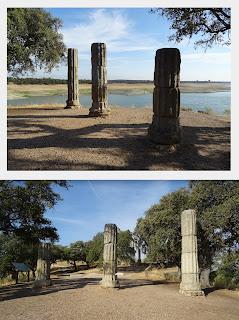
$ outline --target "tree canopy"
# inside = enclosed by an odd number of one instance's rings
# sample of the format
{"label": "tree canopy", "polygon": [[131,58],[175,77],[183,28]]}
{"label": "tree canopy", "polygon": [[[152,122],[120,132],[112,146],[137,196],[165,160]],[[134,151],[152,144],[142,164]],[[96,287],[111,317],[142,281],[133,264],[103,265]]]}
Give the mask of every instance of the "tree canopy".
{"label": "tree canopy", "polygon": [[225,45],[230,45],[231,14],[230,8],[158,8],[156,9],[151,9],[151,13],[157,13],[165,17],[169,20],[170,24],[170,29],[175,31],[169,38],[170,41],[181,42],[185,38],[191,39],[193,35],[197,35],[198,39],[194,42],[195,46],[211,47],[213,44],[218,43]]}
{"label": "tree canopy", "polygon": [[53,190],[53,184],[67,188],[69,184],[65,181],[46,181],[42,180],[40,181],[27,181],[23,182],[11,181],[0,181],[0,232],[9,235],[13,235],[25,241],[37,243],[41,240],[48,240],[53,241],[58,239],[57,231],[49,219],[44,216],[47,209],[54,207],[61,198],[59,194]]}
{"label": "tree canopy", "polygon": [[65,55],[65,46],[63,42],[63,37],[59,30],[62,25],[60,19],[54,17],[44,9],[38,8],[8,8],[7,25],[7,35],[8,43],[7,47],[8,51],[7,63],[8,71],[14,75],[23,74],[27,72],[34,72],[39,68],[47,71],[51,71],[53,67],[57,66]]}

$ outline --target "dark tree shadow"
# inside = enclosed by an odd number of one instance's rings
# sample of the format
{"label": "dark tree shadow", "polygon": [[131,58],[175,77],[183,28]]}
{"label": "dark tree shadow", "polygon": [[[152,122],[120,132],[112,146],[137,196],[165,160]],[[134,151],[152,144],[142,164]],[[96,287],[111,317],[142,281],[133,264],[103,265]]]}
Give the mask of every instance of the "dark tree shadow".
{"label": "dark tree shadow", "polygon": [[[230,152],[227,150],[230,143],[230,127],[204,127],[182,126],[183,135],[182,142],[173,149],[169,149],[165,147],[159,147],[149,141],[147,133],[149,123],[135,124],[98,123],[86,127],[74,129],[64,129],[41,123],[37,119],[46,118],[75,118],[80,117],[84,118],[89,117],[86,115],[68,115],[44,116],[26,115],[18,119],[18,116],[9,116],[9,133],[27,134],[31,133],[44,135],[27,138],[8,138],[8,170],[62,170],[153,170],[157,170],[157,165],[166,170],[209,170],[230,170]],[[59,150],[72,149],[72,154],[84,149],[88,149],[96,153],[100,150],[105,150],[101,157],[105,154],[119,158],[122,154],[126,160],[126,164],[122,165],[115,165],[106,161],[104,165],[96,163],[90,156],[88,162],[81,160],[78,153],[80,161],[73,164],[71,160],[67,161],[58,158],[54,161],[50,160],[39,161],[33,160],[28,164],[26,159],[16,158],[11,152],[11,150],[33,149],[41,149],[42,154],[46,148],[58,148]],[[102,137],[103,130],[107,137]]]}
{"label": "dark tree shadow", "polygon": [[76,289],[80,289],[87,285],[98,285],[100,279],[96,278],[80,278],[76,279],[54,279],[52,286],[46,287],[47,288],[37,289],[32,287],[32,282],[25,284],[12,285],[4,287],[0,287],[0,301],[3,301],[16,299],[33,296],[46,295],[60,291]]}

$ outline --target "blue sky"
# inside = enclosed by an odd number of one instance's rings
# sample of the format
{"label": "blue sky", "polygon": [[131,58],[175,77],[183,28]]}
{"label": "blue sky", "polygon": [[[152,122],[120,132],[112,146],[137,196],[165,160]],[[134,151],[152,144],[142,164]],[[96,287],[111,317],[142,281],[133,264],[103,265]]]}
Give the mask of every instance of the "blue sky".
{"label": "blue sky", "polygon": [[47,211],[46,216],[51,220],[53,224],[58,230],[60,237],[59,244],[67,245],[78,240],[89,240],[98,232],[103,231],[105,223],[115,223],[122,230],[128,229],[133,231],[138,218],[143,216],[144,212],[152,205],[158,202],[163,195],[176,190],[182,187],[187,187],[188,183],[187,181],[125,181],[95,181],[70,181],[71,187],[67,190],[57,187],[53,188],[60,193],[63,199],[52,209]]}
{"label": "blue sky", "polygon": [[[90,54],[90,47],[92,42],[104,42],[107,44],[108,66],[108,79],[133,79],[152,80],[154,69],[154,58],[155,52],[158,48],[167,47],[179,47],[182,56],[181,75],[181,80],[187,81],[194,80],[230,81],[230,48],[225,46],[215,46],[211,49],[205,50],[201,48],[195,49],[193,44],[194,38],[190,41],[186,40],[179,44],[172,43],[168,42],[168,36],[173,32],[169,30],[169,24],[167,20],[155,14],[151,14],[148,8],[102,9],[92,8],[88,9],[80,8],[56,8],[52,9],[46,9],[54,15],[62,20],[63,24],[62,32],[64,37],[64,41],[67,47],[71,47],[78,48],[79,54],[79,79],[90,79],[91,75]],[[34,76],[41,77],[45,77],[66,78],[67,72],[67,65],[61,65],[57,70],[53,70],[50,75],[41,71],[37,72]]]}

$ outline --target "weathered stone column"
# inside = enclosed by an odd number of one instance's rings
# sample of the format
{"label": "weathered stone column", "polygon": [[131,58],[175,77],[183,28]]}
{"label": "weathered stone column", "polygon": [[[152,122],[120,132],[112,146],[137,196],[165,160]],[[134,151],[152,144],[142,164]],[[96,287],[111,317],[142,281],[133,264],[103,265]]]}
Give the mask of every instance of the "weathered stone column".
{"label": "weathered stone column", "polygon": [[100,283],[102,287],[108,288],[112,288],[119,287],[119,281],[118,283],[116,272],[117,274],[117,226],[114,224],[106,224],[104,230],[104,243],[103,264],[103,277],[101,282]]}
{"label": "weathered stone column", "polygon": [[92,74],[92,106],[89,111],[89,116],[104,116],[109,114],[110,110],[108,104],[107,81],[106,57],[106,45],[103,43],[93,43],[91,46],[91,52]]}
{"label": "weathered stone column", "polygon": [[196,214],[195,210],[186,210],[182,212],[181,219],[181,228],[182,242],[181,265],[181,275],[182,275],[180,287],[180,293],[189,296],[200,296],[205,295],[201,288],[199,277],[198,259],[197,244],[196,218]]}
{"label": "weathered stone column", "polygon": [[154,80],[153,107],[153,119],[148,131],[150,139],[155,143],[169,145],[179,143],[181,138],[181,134],[179,121],[180,103],[180,92],[179,88],[180,78],[180,67],[181,59],[179,50],[175,48],[164,48],[156,51],[155,62]]}
{"label": "weathered stone column", "polygon": [[36,278],[33,284],[34,287],[44,287],[49,286],[51,285],[50,272],[50,243],[40,243],[38,249],[38,258],[37,263]]}
{"label": "weathered stone column", "polygon": [[69,48],[68,51],[68,98],[66,102],[67,105],[66,105],[65,109],[77,108],[80,107],[79,96],[79,90],[78,69],[78,51],[77,49]]}

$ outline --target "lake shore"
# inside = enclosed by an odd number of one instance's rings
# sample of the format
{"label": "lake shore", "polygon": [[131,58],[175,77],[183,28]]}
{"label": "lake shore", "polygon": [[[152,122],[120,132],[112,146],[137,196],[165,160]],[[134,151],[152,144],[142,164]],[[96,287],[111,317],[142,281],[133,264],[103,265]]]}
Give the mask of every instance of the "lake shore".
{"label": "lake shore", "polygon": [[[26,84],[20,85],[11,83],[7,85],[8,93],[8,99],[17,99],[36,96],[63,95],[67,94],[67,85],[65,84],[50,85],[36,84],[30,85]],[[199,82],[181,82],[180,88],[182,93],[205,93],[226,91],[230,91],[230,85],[226,83],[220,82],[207,82],[203,83]],[[110,93],[127,94],[137,94],[152,93],[154,88],[153,83],[108,83],[108,89]],[[80,94],[89,94],[91,91],[91,84],[80,84]]]}
{"label": "lake shore", "polygon": [[149,141],[147,131],[152,119],[152,109],[122,108],[112,108],[111,114],[105,118],[92,118],[88,117],[89,108],[73,109],[65,110],[63,105],[56,106],[33,106],[17,108],[9,108],[8,113],[8,170],[15,170],[230,170],[230,121],[229,117],[186,111],[182,111],[180,119],[183,137],[181,144],[169,148],[155,145]]}

